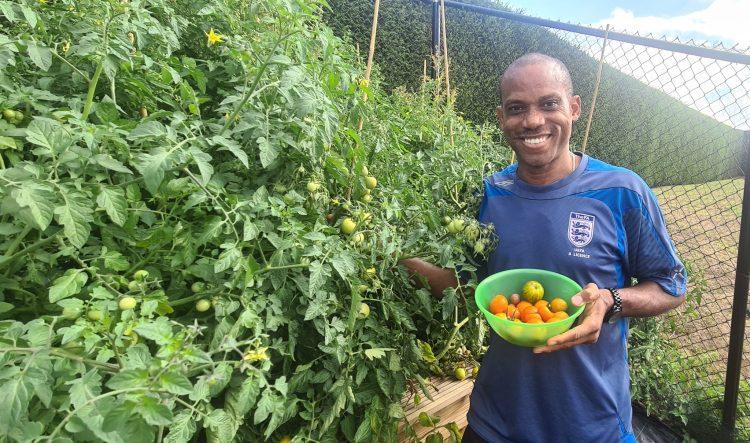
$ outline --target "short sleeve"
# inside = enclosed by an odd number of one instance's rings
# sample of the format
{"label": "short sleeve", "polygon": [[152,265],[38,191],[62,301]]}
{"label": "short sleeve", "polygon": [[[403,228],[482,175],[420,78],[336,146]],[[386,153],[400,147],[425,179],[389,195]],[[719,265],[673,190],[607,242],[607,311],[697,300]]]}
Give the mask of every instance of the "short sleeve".
{"label": "short sleeve", "polygon": [[668,233],[664,219],[656,198],[650,190],[646,189],[641,195],[641,205],[630,209],[624,216],[624,221],[627,239],[628,263],[630,277],[635,278],[639,281],[652,281],[660,285],[664,291],[674,296],[680,296],[686,292],[687,274],[685,267],[679,258],[675,247]]}

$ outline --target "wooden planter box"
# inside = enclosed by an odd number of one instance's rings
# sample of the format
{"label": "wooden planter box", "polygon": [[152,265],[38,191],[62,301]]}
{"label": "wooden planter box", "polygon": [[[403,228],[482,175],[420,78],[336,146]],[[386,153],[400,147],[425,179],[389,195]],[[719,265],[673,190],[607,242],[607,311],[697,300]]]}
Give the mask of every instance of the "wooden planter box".
{"label": "wooden planter box", "polygon": [[[413,426],[420,441],[433,429],[422,427],[419,423],[418,417],[421,412],[426,412],[431,415],[440,417],[439,425],[444,425],[454,421],[462,432],[467,425],[466,415],[469,408],[469,397],[474,385],[474,379],[469,377],[461,381],[449,378],[442,378],[432,377],[428,389],[433,400],[428,399],[422,395],[422,400],[418,406],[414,404],[412,397],[402,400],[402,406],[406,415],[405,420]],[[404,424],[399,428],[399,442],[405,442],[409,440],[403,432]],[[443,428],[439,429],[445,438],[450,436],[449,432]]]}

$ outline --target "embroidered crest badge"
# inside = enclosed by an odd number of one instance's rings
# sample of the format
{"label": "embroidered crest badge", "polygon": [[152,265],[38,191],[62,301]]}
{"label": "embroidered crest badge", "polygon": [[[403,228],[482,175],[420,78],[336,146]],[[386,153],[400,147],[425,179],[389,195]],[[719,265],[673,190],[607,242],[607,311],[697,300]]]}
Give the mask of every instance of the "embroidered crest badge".
{"label": "embroidered crest badge", "polygon": [[568,232],[568,237],[571,243],[577,248],[581,248],[589,244],[592,241],[595,224],[595,216],[581,213],[571,212],[570,214]]}

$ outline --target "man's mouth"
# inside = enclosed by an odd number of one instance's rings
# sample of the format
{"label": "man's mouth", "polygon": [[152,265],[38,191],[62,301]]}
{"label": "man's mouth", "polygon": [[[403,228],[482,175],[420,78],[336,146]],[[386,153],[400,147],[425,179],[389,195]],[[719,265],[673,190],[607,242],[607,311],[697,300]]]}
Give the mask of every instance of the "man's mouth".
{"label": "man's mouth", "polygon": [[528,145],[537,145],[542,143],[547,140],[550,136],[551,135],[536,135],[538,136],[528,137],[519,137],[519,140]]}

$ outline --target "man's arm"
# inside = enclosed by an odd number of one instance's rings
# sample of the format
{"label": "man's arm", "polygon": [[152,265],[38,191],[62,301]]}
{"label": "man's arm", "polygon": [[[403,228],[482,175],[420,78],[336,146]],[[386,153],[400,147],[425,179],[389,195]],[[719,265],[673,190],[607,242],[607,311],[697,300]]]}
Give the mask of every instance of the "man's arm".
{"label": "man's arm", "polygon": [[458,286],[458,282],[455,271],[452,269],[442,268],[417,258],[409,258],[398,262],[405,267],[417,283],[422,286],[426,283],[433,296],[439,298],[443,296],[444,289]]}
{"label": "man's arm", "polygon": [[[614,303],[611,293],[606,289],[600,289],[595,284],[591,283],[571,299],[574,306],[580,306],[585,303],[587,304],[578,326],[548,340],[547,346],[536,347],[534,353],[552,352],[572,347],[577,345],[594,343],[598,340],[605,314]],[[685,301],[685,295],[673,296],[667,293],[656,283],[649,281],[643,281],[632,287],[618,290],[622,300],[623,316],[634,317],[646,317],[659,315],[677,307]]]}
{"label": "man's arm", "polygon": [[[649,281],[644,281],[632,287],[618,290],[622,300],[623,316],[632,317],[649,317],[659,315],[675,308],[684,302],[686,295],[674,296],[665,292],[657,283]],[[602,294],[606,301],[607,305],[607,309],[613,305],[614,301],[609,291],[605,289]]]}

